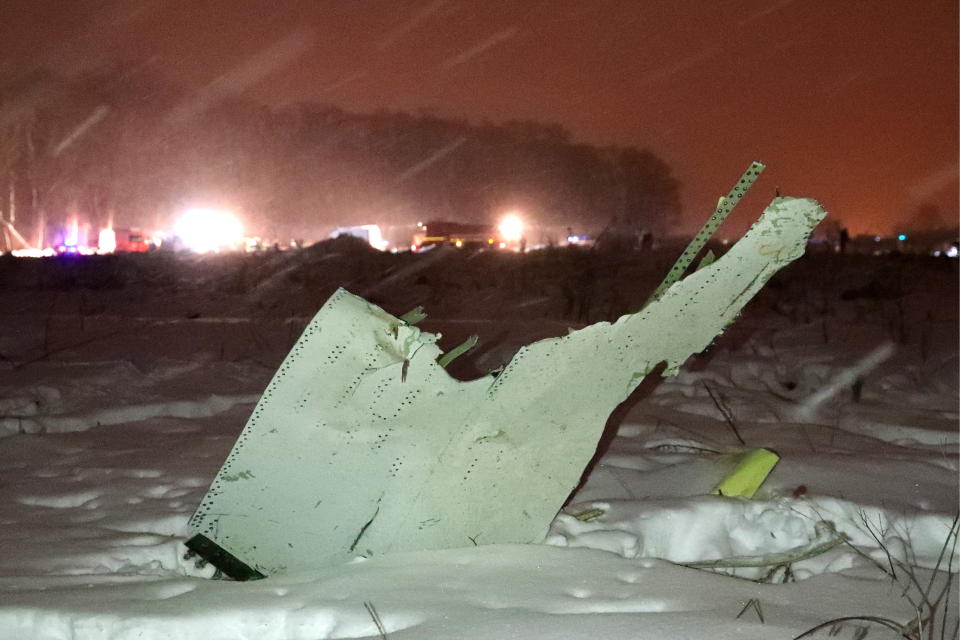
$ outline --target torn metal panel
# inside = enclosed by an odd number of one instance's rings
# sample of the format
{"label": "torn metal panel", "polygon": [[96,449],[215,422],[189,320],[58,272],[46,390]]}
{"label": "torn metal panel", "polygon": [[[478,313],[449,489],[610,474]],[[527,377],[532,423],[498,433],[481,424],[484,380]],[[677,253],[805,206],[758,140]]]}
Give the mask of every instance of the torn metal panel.
{"label": "torn metal panel", "polygon": [[302,567],[326,565],[380,553],[496,543],[539,543],[592,456],[608,416],[659,362],[667,362],[666,374],[674,374],[689,356],[704,349],[776,271],[803,253],[810,232],[825,212],[811,199],[776,198],[755,225],[726,255],[675,283],[641,311],[521,348],[500,375],[464,382],[453,379],[437,361],[441,354],[434,337],[341,289],[324,304],[278,370],[189,525],[256,571],[268,575]]}

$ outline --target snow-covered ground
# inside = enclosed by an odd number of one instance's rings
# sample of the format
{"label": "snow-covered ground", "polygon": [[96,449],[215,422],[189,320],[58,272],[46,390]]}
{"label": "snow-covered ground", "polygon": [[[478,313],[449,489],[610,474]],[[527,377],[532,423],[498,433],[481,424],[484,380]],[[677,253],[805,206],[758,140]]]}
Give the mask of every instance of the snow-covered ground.
{"label": "snow-covered ground", "polygon": [[[453,638],[738,638],[791,638],[830,619],[871,615],[907,624],[922,590],[936,597],[960,563],[951,527],[958,509],[958,315],[956,260],[811,256],[776,278],[708,352],[691,360],[676,378],[648,382],[613,418],[600,457],[540,545],[492,546],[398,554],[244,583],[210,579],[213,571],[184,558],[185,526],[287,348],[332,287],[340,283],[398,313],[424,303],[433,325],[452,340],[477,330],[482,340],[467,375],[493,368],[521,343],[564,330],[580,292],[556,286],[534,256],[520,269],[512,261],[500,271],[458,257],[420,269],[414,259],[362,255],[363,269],[349,271],[354,255],[308,251],[300,255],[173,264],[155,258],[100,285],[83,288],[86,271],[66,280],[25,267],[0,267],[0,402],[0,639],[186,639]],[[642,299],[663,271],[663,262],[597,271],[589,320]],[[742,447],[728,419],[748,446],[773,448],[782,459],[753,500],[710,495]],[[868,638],[900,637],[880,623],[848,620],[825,626],[815,637]],[[953,585],[939,604],[934,637],[954,637],[960,589]],[[761,566],[702,568],[710,562]],[[879,570],[894,563],[896,581]]]}

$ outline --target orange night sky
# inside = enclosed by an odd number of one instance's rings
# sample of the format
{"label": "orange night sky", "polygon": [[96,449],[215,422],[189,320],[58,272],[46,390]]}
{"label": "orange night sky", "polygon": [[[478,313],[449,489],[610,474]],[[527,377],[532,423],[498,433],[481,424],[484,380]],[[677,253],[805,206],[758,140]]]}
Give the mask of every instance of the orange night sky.
{"label": "orange night sky", "polygon": [[111,62],[148,65],[193,89],[236,92],[274,106],[308,99],[362,112],[384,108],[493,122],[522,119],[561,123],[584,142],[643,146],[666,158],[683,184],[684,217],[690,227],[703,219],[752,159],[763,161],[769,168],[730,226],[741,229],[778,187],[784,194],[815,196],[853,232],[893,232],[924,202],[939,205],[944,224],[957,222],[958,155],[958,8],[955,0],[912,3],[901,0],[713,0],[344,0],[340,1],[288,0],[91,1],[15,0],[0,7],[0,71],[42,65],[66,71]]}

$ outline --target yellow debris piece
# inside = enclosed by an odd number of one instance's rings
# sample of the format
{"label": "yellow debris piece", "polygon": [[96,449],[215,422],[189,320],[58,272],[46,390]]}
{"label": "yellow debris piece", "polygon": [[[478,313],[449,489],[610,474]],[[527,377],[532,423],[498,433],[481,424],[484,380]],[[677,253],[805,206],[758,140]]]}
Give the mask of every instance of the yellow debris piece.
{"label": "yellow debris piece", "polygon": [[725,496],[752,498],[779,460],[779,456],[770,450],[760,448],[747,451],[737,456],[734,468],[714,488],[713,493]]}

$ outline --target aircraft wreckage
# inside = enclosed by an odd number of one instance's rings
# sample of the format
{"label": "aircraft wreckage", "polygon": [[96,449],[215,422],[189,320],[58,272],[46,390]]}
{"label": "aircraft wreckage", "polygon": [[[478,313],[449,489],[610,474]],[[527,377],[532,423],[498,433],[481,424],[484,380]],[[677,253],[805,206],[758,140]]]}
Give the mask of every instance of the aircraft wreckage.
{"label": "aircraft wreckage", "polygon": [[539,543],[591,459],[609,415],[659,363],[666,363],[663,375],[674,375],[687,358],[707,348],[775,272],[803,254],[810,233],[826,213],[814,199],[776,197],[749,231],[725,255],[683,277],[683,272],[763,168],[755,162],[728,196],[721,198],[716,211],[644,307],[611,323],[602,322],[521,348],[499,374],[458,382],[443,368],[447,362],[433,335],[417,328],[420,312],[398,318],[342,288],[332,295],[310,322],[270,382],[189,524],[193,535],[186,546],[231,577],[243,580],[392,552],[502,543]]}

